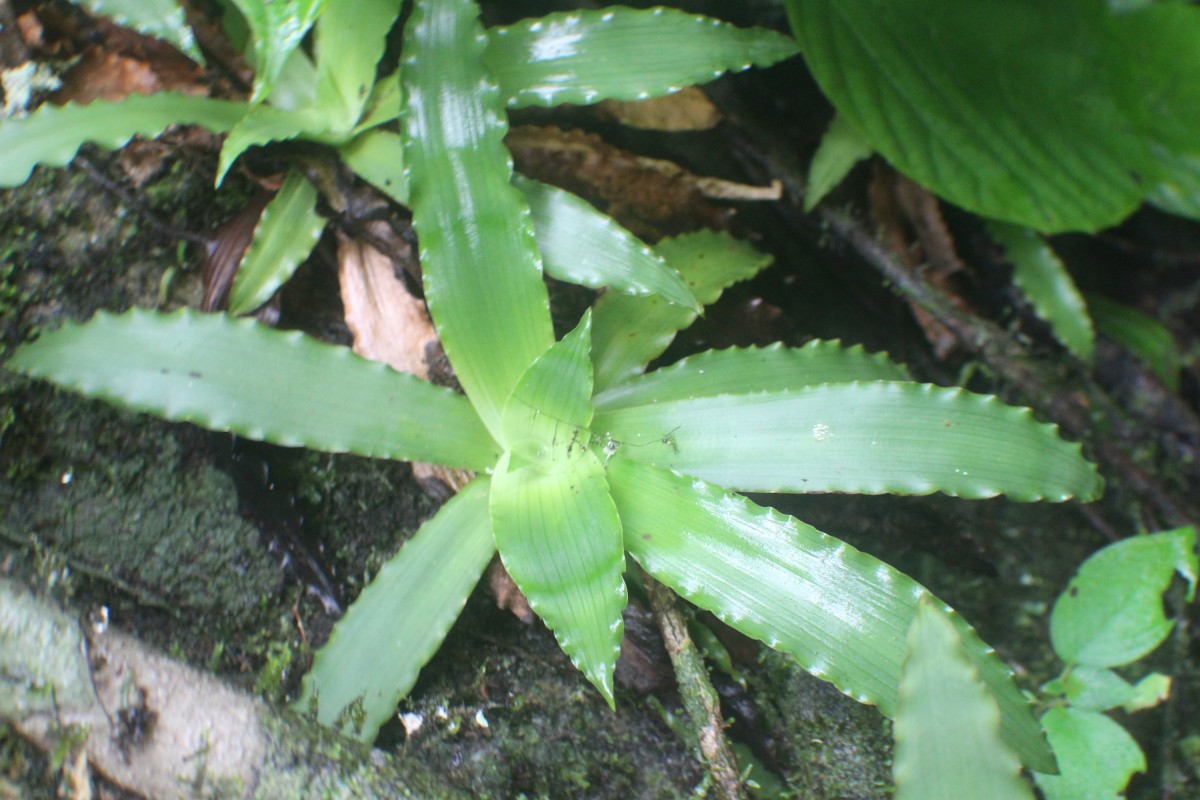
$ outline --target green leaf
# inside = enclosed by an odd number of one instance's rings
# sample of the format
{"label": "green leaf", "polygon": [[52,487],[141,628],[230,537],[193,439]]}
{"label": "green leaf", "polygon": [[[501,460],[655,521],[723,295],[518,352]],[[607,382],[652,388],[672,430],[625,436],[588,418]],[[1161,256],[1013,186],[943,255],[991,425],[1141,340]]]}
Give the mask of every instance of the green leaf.
{"label": "green leaf", "polygon": [[590,358],[590,313],[587,313],[575,329],[538,358],[519,382],[505,406],[502,416],[503,443],[507,450],[518,450],[523,458],[531,461],[552,460],[563,454],[568,438],[577,439],[581,435],[585,444],[589,437],[585,430],[592,420],[592,372]]}
{"label": "green leaf", "polygon": [[[898,169],[941,196],[969,210],[1045,232],[1100,229],[1124,218],[1166,171],[1150,149],[1157,143],[1198,153],[1195,42],[1200,35],[1200,15],[1192,8],[1166,12],[1159,5],[1122,14],[1095,0],[1062,0],[1051,13],[1038,0],[992,0],[969,4],[946,0],[840,2],[836,0],[787,0],[790,23],[815,78],[840,112]],[[1154,53],[1160,42],[1170,39],[1175,60]]]}
{"label": "green leaf", "polygon": [[707,351],[637,377],[609,389],[595,398],[596,406],[610,412],[626,406],[665,401],[762,391],[778,391],[822,384],[858,381],[903,381],[911,379],[905,368],[891,361],[883,353],[869,354],[859,345],[845,347],[838,341],[814,340],[799,348],[789,348],[779,343],[763,348],[733,348]]}
{"label": "green leaf", "polygon": [[[592,342],[596,389],[601,391],[641,373],[649,362],[664,351],[678,332],[693,322],[697,314],[689,308],[671,304],[656,296],[631,296],[610,292],[600,297],[594,308]],[[661,241],[654,249],[682,277],[695,298],[703,306],[713,304],[727,286],[754,276],[771,262],[771,257],[724,233],[700,231]]]}
{"label": "green leaf", "polygon": [[307,257],[319,238],[325,226],[325,220],[316,213],[317,190],[298,172],[290,171],[278,193],[264,210],[231,289],[228,312],[235,315],[248,313],[267,302],[277,289],[289,279],[299,264]]}
{"label": "green leaf", "polygon": [[628,598],[622,576],[625,568],[620,520],[608,491],[603,466],[591,451],[563,439],[558,445],[565,457],[554,460],[550,469],[544,462],[523,466],[520,458],[504,454],[493,477],[490,508],[495,540],[506,568],[535,611],[553,631],[561,647],[613,707],[613,669],[619,653],[623,626],[621,614]]}
{"label": "green leaf", "polygon": [[536,358],[554,342],[548,298],[527,205],[511,184],[510,156],[502,143],[507,127],[499,92],[489,81],[480,60],[486,38],[476,18],[477,8],[468,0],[417,1],[405,31],[403,73],[405,160],[409,167],[413,222],[419,237],[426,299],[439,336],[462,385],[488,428],[498,436],[500,412],[516,384]]}
{"label": "green leaf", "polygon": [[1057,758],[1060,775],[1035,774],[1036,780],[1047,800],[1119,800],[1124,797],[1124,790],[1134,772],[1145,772],[1146,766],[1144,755],[1132,737],[1118,724],[1103,714],[1071,708],[1058,707],[1048,710],[1041,720]]}
{"label": "green leaf", "polygon": [[[378,63],[383,55],[388,34],[397,18],[401,4],[398,0],[327,0],[325,10],[315,30],[315,58],[317,69],[317,108],[332,132],[348,133],[360,120],[375,82]],[[399,97],[393,95],[389,101],[396,108],[393,117],[399,115]]]}
{"label": "green leaf", "polygon": [[1183,358],[1170,331],[1163,324],[1153,317],[1127,305],[1115,302],[1097,294],[1089,294],[1086,300],[1096,327],[1100,332],[1124,346],[1148,366],[1169,389],[1178,392]]}
{"label": "green leaf", "polygon": [[1123,540],[1100,550],[1087,560],[1055,603],[1050,620],[1051,641],[1060,658],[1069,664],[1083,664],[1100,667],[1113,667],[1136,660],[1157,647],[1170,632],[1174,623],[1163,614],[1162,596],[1177,571],[1189,584],[1188,600],[1194,596],[1199,568],[1195,552],[1196,532],[1195,527],[1185,527],[1166,532]]}
{"label": "green leaf", "polygon": [[0,187],[15,186],[25,182],[35,165],[64,166],[73,158],[81,145],[90,142],[107,149],[116,149],[124,145],[133,135],[156,136],[172,124],[197,124],[217,133],[229,131],[241,118],[248,108],[243,103],[188,96],[170,92],[162,92],[147,96],[134,94],[118,102],[95,101],[85,106],[70,104],[59,107],[46,104],[26,117],[0,121]]}
{"label": "green leaf", "polygon": [[285,141],[297,138],[317,139],[324,133],[328,123],[316,109],[304,108],[292,111],[279,109],[268,105],[254,106],[233,128],[222,145],[215,182],[215,186],[220,186],[229,169],[240,155],[251,147],[264,145],[276,141]]}
{"label": "green leaf", "polygon": [[[888,717],[895,714],[907,633],[926,590],[888,565],[795,519],[756,505],[715,485],[617,456],[608,461],[608,482],[623,526],[625,548],[647,571],[697,605],[708,610],[739,631],[794,656],[803,667],[859,701],[876,704]],[[1027,702],[1005,666],[964,621],[952,616],[969,658],[996,698],[1002,714],[1001,735],[1029,767],[1050,771],[1054,763]]]}
{"label": "green leaf", "polygon": [[1068,668],[1061,677],[1046,684],[1042,692],[1066,698],[1071,706],[1085,710],[1103,711],[1121,706],[1132,698],[1135,688],[1114,672],[1107,669],[1085,665],[1075,665]]}
{"label": "green leaf", "polygon": [[964,650],[954,623],[925,596],[921,600],[907,638],[907,655],[903,668],[894,728],[896,744],[893,770],[897,800],[957,800],[970,797],[974,800],[1033,800],[1029,786],[1020,778],[1020,761],[1000,737],[1000,711]]}
{"label": "green leaf", "polygon": [[424,461],[477,470],[492,466],[500,454],[464,397],[355,355],[347,348],[327,345],[295,332],[279,332],[249,320],[182,310],[167,315],[137,309],[119,316],[101,313],[85,324],[69,324],[17,349],[7,367],[122,407],[286,446],[303,446],[333,452],[353,452],[365,456]]}
{"label": "green leaf", "polygon": [[523,193],[531,209],[538,246],[544,259],[546,272],[557,279],[597,289],[605,287],[628,294],[641,295],[658,295],[669,302],[689,308],[698,313],[702,310],[681,277],[659,256],[609,216],[599,211],[582,199],[566,191],[514,175],[514,183]]}
{"label": "green leaf", "polygon": [[1086,304],[1064,264],[1043,237],[1030,229],[990,220],[987,224],[988,233],[1004,248],[1006,256],[1014,268],[1013,281],[1029,300],[1040,317],[1048,322],[1056,338],[1083,361],[1090,363],[1094,348],[1094,332]]}
{"label": "green leaf", "polygon": [[435,654],[495,551],[488,511],[489,479],[482,477],[475,479],[428,520],[379,571],[335,626],[327,643],[316,654],[311,671],[305,676],[302,691],[292,708],[303,714],[316,702],[318,721],[368,742],[373,741],[381,724],[391,717],[399,700],[412,688],[422,667]]}
{"label": "green leaf", "polygon": [[1172,681],[1171,677],[1157,672],[1152,672],[1144,677],[1134,686],[1132,695],[1123,703],[1123,707],[1126,712],[1130,713],[1155,707],[1166,700],[1170,695]]}
{"label": "green leaf", "polygon": [[762,28],[742,29],[721,21],[667,8],[636,10],[620,6],[591,11],[561,12],[489,30],[485,62],[511,107],[593,103],[603,99],[634,100],[672,93],[690,85],[708,82],[726,72],[773,64],[798,53],[795,43],[787,36]]}
{"label": "green leaf", "polygon": [[338,153],[348,166],[360,177],[382,191],[398,203],[406,206],[409,202],[409,188],[404,161],[403,145],[400,136],[393,132],[376,128],[361,133],[348,143],[338,148]]}
{"label": "green leaf", "polygon": [[353,132],[356,136],[364,132],[396,119],[400,115],[402,106],[401,85],[397,72],[383,77],[376,81],[367,100],[360,119]]}
{"label": "green leaf", "polygon": [[251,103],[256,105],[269,95],[280,72],[291,53],[299,44],[325,6],[325,0],[230,0],[244,16],[251,33],[256,71]]}
{"label": "green leaf", "polygon": [[745,386],[742,394],[655,402],[653,394],[627,399],[622,409],[598,409],[591,429],[615,443],[623,456],[699,477],[738,491],[830,492],[923,494],[939,491],[956,496],[983,498],[1003,494],[1017,501],[1095,499],[1103,484],[1094,466],[1082,457],[1079,445],[1060,440],[1055,426],[1037,422],[1028,409],[1007,406],[994,397],[915,383],[878,382],[822,385],[795,390],[753,393],[755,387]]}
{"label": "green leaf", "polygon": [[857,163],[869,157],[873,152],[870,142],[841,115],[836,115],[822,138],[809,169],[803,209],[807,212],[812,211],[828,193],[840,183]]}
{"label": "green leaf", "polygon": [[108,17],[119,25],[133,29],[142,34],[167,41],[199,63],[203,63],[203,57],[196,45],[194,34],[186,21],[183,9],[177,0],[75,0],[92,14]]}
{"label": "green leaf", "polygon": [[1161,153],[1157,154],[1166,169],[1169,176],[1165,181],[1152,188],[1147,197],[1148,202],[1167,212],[1200,221],[1200,155]]}

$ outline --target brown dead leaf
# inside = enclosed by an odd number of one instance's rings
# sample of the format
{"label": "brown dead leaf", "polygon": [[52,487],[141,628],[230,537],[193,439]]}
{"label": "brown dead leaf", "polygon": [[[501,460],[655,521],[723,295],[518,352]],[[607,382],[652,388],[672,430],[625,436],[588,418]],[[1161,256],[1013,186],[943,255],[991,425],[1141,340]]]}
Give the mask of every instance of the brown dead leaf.
{"label": "brown dead leaf", "polygon": [[521,621],[528,625],[533,623],[536,619],[535,613],[524,595],[504,567],[500,559],[494,559],[487,571],[488,585],[496,600],[497,607],[503,610],[508,610]]}
{"label": "brown dead leaf", "polygon": [[53,101],[60,104],[71,102],[86,104],[98,99],[109,101],[117,101],[135,93],[146,95],[159,91],[163,88],[156,74],[145,61],[96,48],[86,52],[77,64],[62,75],[62,87],[53,94]]}
{"label": "brown dead leaf", "polygon": [[673,162],[640,156],[609,145],[597,136],[577,130],[567,131],[552,127],[518,126],[510,131],[506,141],[513,155],[516,168],[525,175],[566,189],[588,199],[639,236],[653,241],[665,236],[703,228],[726,229],[734,213],[734,209],[714,203],[711,199],[779,199],[780,188],[749,186],[719,179],[696,176]]}
{"label": "brown dead leaf", "polygon": [[594,106],[599,116],[636,128],[671,132],[707,130],[716,126],[722,118],[718,109],[700,88],[692,86],[670,95],[629,102],[606,100]]}

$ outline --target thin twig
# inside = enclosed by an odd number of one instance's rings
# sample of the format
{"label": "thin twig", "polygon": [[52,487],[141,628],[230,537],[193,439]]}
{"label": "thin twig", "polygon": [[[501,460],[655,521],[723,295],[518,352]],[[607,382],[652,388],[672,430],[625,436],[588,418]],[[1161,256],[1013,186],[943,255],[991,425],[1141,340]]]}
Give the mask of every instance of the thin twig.
{"label": "thin twig", "polygon": [[672,663],[685,708],[697,735],[702,758],[713,780],[717,795],[722,800],[740,800],[744,797],[736,760],[724,734],[724,723],[720,708],[719,698],[710,680],[702,657],[688,634],[685,621],[677,606],[675,594],[643,571],[642,576],[643,584],[661,631],[667,651]]}

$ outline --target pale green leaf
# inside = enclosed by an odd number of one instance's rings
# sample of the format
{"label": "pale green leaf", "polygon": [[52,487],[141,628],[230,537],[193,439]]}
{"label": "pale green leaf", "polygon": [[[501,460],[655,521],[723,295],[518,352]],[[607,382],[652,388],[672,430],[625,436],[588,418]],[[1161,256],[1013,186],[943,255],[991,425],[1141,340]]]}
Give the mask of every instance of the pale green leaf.
{"label": "pale green leaf", "polygon": [[464,397],[358,356],[346,348],[327,345],[296,332],[279,332],[250,320],[183,310],[166,315],[137,309],[119,316],[101,313],[85,324],[69,324],[19,348],[6,366],[74,391],[132,409],[276,444],[404,460],[419,460],[478,470],[492,466],[500,454]]}
{"label": "pale green leaf", "polygon": [[507,450],[515,450],[524,460],[548,463],[571,452],[574,448],[566,449],[568,440],[586,442],[589,437],[585,430],[592,420],[592,370],[590,358],[590,330],[591,316],[588,312],[573,331],[552,346],[534,362],[515,388],[502,413],[503,444]]}
{"label": "pale green leaf", "polygon": [[1094,348],[1094,333],[1086,303],[1062,261],[1042,236],[1027,228],[1006,223],[991,221],[987,224],[988,233],[1004,248],[1007,260],[1013,265],[1013,281],[1030,302],[1039,316],[1049,323],[1054,334],[1063,344],[1085,362],[1090,362]]}
{"label": "pale green leaf", "polygon": [[1065,698],[1072,707],[1087,710],[1103,711],[1123,705],[1133,697],[1134,687],[1114,672],[1108,669],[1086,665],[1072,665],[1065,670],[1063,675],[1042,687],[1042,693]]}
{"label": "pale green leaf", "polygon": [[392,73],[376,81],[367,100],[360,119],[352,132],[357,135],[393,120],[400,116],[402,103],[401,92],[401,84],[397,73]]}
{"label": "pale green leaf", "polygon": [[299,44],[325,6],[325,0],[230,0],[242,14],[250,30],[251,34],[256,72],[251,103],[259,103],[269,95],[278,76],[291,53]]}
{"label": "pale green leaf", "polygon": [[502,141],[508,127],[498,91],[489,81],[479,58],[486,41],[472,2],[465,0],[434,1],[417,2],[406,26],[402,68],[406,162],[410,170],[410,193],[414,225],[419,237],[426,299],[440,339],[459,379],[488,428],[498,435],[501,409],[525,371],[554,341],[548,298],[527,205],[511,183],[510,157]]}
{"label": "pale green leaf", "polygon": [[805,190],[804,207],[805,212],[813,210],[822,199],[843,180],[857,163],[869,157],[873,151],[869,141],[841,115],[836,115],[823,136],[809,168],[807,185]]}
{"label": "pale green leaf", "polygon": [[823,385],[795,390],[728,395],[656,402],[651,394],[616,410],[598,409],[591,430],[615,443],[621,455],[696,476],[738,491],[760,491],[925,494],[937,491],[956,496],[983,498],[1002,494],[1019,501],[1095,499],[1103,484],[1094,466],[1082,457],[1079,445],[1061,440],[1054,426],[1037,422],[1028,409],[1011,407],[990,396],[914,383],[879,382]]}
{"label": "pale green leaf", "polygon": [[742,29],[715,19],[666,8],[639,10],[623,7],[612,7],[598,10],[561,12],[489,30],[485,61],[511,107],[592,103],[603,99],[635,100],[672,93],[687,86],[709,82],[727,71],[740,71],[756,65],[767,66],[797,54],[795,42],[782,34],[763,28]]}
{"label": "pale green leaf", "polygon": [[[859,701],[876,704],[888,717],[895,714],[906,637],[920,598],[928,593],[911,579],[878,560],[795,519],[755,504],[712,484],[617,456],[608,463],[608,482],[622,523],[626,550],[652,575],[743,633],[795,657],[801,666]],[[1005,666],[960,617],[952,617],[972,663],[993,693],[1002,713],[1001,735],[1029,767],[1052,771],[1054,763],[1028,705]]]}
{"label": "pale green leaf", "polygon": [[[890,163],[932,191],[968,210],[1042,231],[1093,230],[1113,224],[1131,212],[1146,192],[1166,171],[1151,150],[1157,141],[1173,152],[1200,152],[1195,43],[1200,36],[1200,14],[1193,8],[1154,6],[1122,14],[1095,0],[1060,0],[1051,14],[1040,0],[1013,0],[967,4],[952,0],[865,0],[849,4],[835,0],[787,0],[792,28],[815,78],[837,108]],[[1154,53],[1168,39],[1170,56]]]}
{"label": "pale green leaf", "polygon": [[1087,303],[1094,323],[1099,332],[1126,347],[1150,369],[1171,391],[1178,391],[1183,357],[1170,330],[1157,319],[1133,307],[1116,302],[1097,294],[1088,294]]}
{"label": "pale green leaf", "polygon": [[315,245],[325,227],[325,220],[316,213],[317,190],[299,173],[293,170],[288,175],[279,191],[264,210],[230,291],[229,312],[234,315],[249,313],[269,300],[276,290],[289,278]]}
{"label": "pale green leaf", "polygon": [[380,570],[334,627],[327,643],[318,651],[293,709],[304,714],[316,703],[318,721],[368,742],[373,741],[380,726],[393,715],[397,702],[412,688],[422,667],[435,654],[496,549],[488,516],[489,480],[483,477],[475,479],[428,520]]}
{"label": "pale green leaf", "polygon": [[843,383],[857,381],[903,381],[911,379],[905,368],[891,361],[883,353],[869,354],[860,346],[845,347],[838,341],[814,340],[799,348],[790,348],[778,343],[762,348],[754,347],[707,351],[637,377],[599,394],[595,399],[596,407],[609,411],[631,405],[701,397],[794,389],[826,383]]}
{"label": "pale green leaf", "polygon": [[338,154],[355,173],[402,205],[407,205],[409,201],[409,188],[404,162],[403,145],[400,136],[393,132],[376,128],[358,134],[350,142],[338,147]]}
{"label": "pale green leaf", "polygon": [[1020,763],[1011,749],[1000,739],[1000,710],[968,657],[953,622],[926,597],[922,597],[909,632],[894,726],[895,746],[893,770],[897,800],[1032,800],[1034,794],[1020,776]]}
{"label": "pale green leaf", "polygon": [[1124,711],[1131,713],[1155,707],[1169,698],[1173,679],[1169,676],[1154,671],[1144,677],[1134,686],[1132,696],[1123,705]]}
{"label": "pale green leaf", "polygon": [[523,192],[531,210],[538,244],[548,274],[557,279],[593,288],[607,287],[626,294],[659,296],[671,303],[689,308],[699,313],[701,309],[682,278],[658,255],[609,216],[570,192],[514,175],[514,183]]}
{"label": "pale green leaf", "polygon": [[[655,296],[631,296],[608,291],[596,302],[594,311],[592,341],[596,390],[601,391],[641,373],[649,362],[664,351],[678,332],[692,323],[697,315],[689,308],[671,304]],[[658,242],[654,249],[683,279],[701,306],[713,304],[727,286],[754,276],[771,262],[771,257],[726,234],[705,230]]]}
{"label": "pale green leaf", "polygon": [[258,105],[251,109],[230,131],[222,146],[214,185],[220,186],[229,169],[240,155],[251,147],[264,145],[274,141],[285,141],[297,138],[317,138],[326,131],[327,122],[319,112],[312,108],[304,108],[292,111],[284,110],[267,105]]}
{"label": "pale green leaf", "polygon": [[[315,32],[315,60],[317,68],[317,107],[331,131],[342,133],[351,131],[359,122],[375,82],[378,63],[383,54],[388,34],[396,20],[402,3],[398,0],[326,0],[326,6]],[[399,97],[393,94],[388,102],[395,106],[393,117],[399,115]]]}
{"label": "pale green leaf", "polygon": [[1040,718],[1058,761],[1059,775],[1035,774],[1036,781],[1047,800],[1119,800],[1124,797],[1124,790],[1133,774],[1146,770],[1145,757],[1137,744],[1125,729],[1102,713],[1055,706]]}
{"label": "pale green leaf", "polygon": [[520,460],[505,453],[497,467],[492,482],[490,509],[496,543],[506,568],[533,608],[555,635],[561,647],[612,706],[614,701],[612,680],[623,629],[621,613],[628,599],[622,576],[624,569],[621,524],[609,493],[602,464],[591,451],[569,444],[565,439],[557,445],[566,455],[547,470],[540,464],[522,466]]}
{"label": "pale green leaf", "polygon": [[1194,595],[1198,571],[1195,527],[1185,527],[1171,531],[1128,539],[1105,547],[1086,560],[1055,604],[1050,619],[1051,640],[1056,651],[1066,663],[1106,667],[1118,666],[1136,660],[1157,647],[1170,632],[1174,623],[1164,616],[1162,596],[1177,572],[1189,582],[1189,599]]}
{"label": "pale green leaf", "polygon": [[168,42],[199,63],[203,63],[203,58],[196,44],[194,34],[186,21],[183,9],[177,0],[74,0],[93,14],[108,17],[119,25],[130,28],[145,35],[161,39]]}
{"label": "pale green leaf", "polygon": [[1148,202],[1167,212],[1200,221],[1200,155],[1157,152],[1157,156],[1166,168],[1168,176],[1165,181],[1152,188],[1147,197]]}
{"label": "pale green leaf", "polygon": [[170,92],[162,92],[151,95],[131,95],[119,102],[96,101],[85,106],[70,104],[60,107],[47,104],[26,117],[0,121],[0,187],[15,186],[25,182],[35,165],[64,166],[73,158],[81,145],[90,142],[107,149],[116,149],[124,145],[133,135],[156,136],[173,124],[198,124],[215,133],[227,132],[242,118],[247,108],[243,103],[182,95]]}

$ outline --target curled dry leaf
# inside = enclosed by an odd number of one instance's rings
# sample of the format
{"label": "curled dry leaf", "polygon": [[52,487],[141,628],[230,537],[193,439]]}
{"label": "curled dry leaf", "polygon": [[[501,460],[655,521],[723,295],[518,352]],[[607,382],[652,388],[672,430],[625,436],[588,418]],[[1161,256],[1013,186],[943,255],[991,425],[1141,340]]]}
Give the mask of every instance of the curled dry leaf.
{"label": "curled dry leaf", "polygon": [[606,100],[596,105],[596,112],[601,116],[632,127],[669,132],[709,130],[721,122],[721,113],[703,91],[693,85],[673,94],[639,101],[624,101]]}

